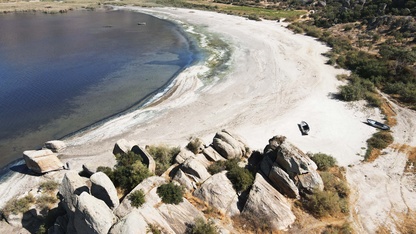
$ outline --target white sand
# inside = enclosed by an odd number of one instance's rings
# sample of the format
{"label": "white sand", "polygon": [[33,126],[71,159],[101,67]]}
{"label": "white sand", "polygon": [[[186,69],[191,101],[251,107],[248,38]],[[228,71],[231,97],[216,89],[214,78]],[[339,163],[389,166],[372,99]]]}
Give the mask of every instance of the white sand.
{"label": "white sand", "polygon": [[[311,37],[295,34],[285,28],[285,24],[271,21],[251,21],[241,17],[195,10],[166,8],[128,8],[174,20],[189,26],[195,25],[194,32],[202,28],[204,32],[218,35],[232,47],[232,54],[229,71],[219,81],[205,86],[197,77],[204,76],[207,70],[203,63],[194,66],[181,73],[175,82],[172,94],[156,105],[139,110],[108,122],[102,126],[67,140],[68,148],[64,153],[63,161],[69,161],[73,169],[80,169],[83,162],[93,161],[98,164],[109,165],[113,163],[112,148],[117,140],[123,138],[142,145],[164,143],[176,146],[185,146],[191,136],[201,137],[208,145],[216,132],[222,129],[230,130],[241,135],[252,149],[262,150],[272,136],[282,135],[305,152],[323,152],[335,156],[341,166],[356,165],[349,170],[351,183],[362,183],[367,170],[371,170],[372,164],[360,164],[365,152],[366,141],[376,130],[362,123],[368,118],[382,119],[378,110],[364,108],[362,103],[348,104],[332,98],[331,94],[336,93],[341,82],[336,79],[336,75],[345,72],[325,64],[327,59],[321,54],[330,49]],[[364,220],[375,225],[356,224],[362,232],[373,232],[377,223],[377,212],[386,213],[389,209],[372,210],[371,201],[361,202],[357,200],[356,221]],[[302,120],[307,121],[311,128],[309,136],[302,136],[297,125]],[[360,200],[366,196],[367,188],[356,185],[354,196]],[[385,196],[386,191],[374,188],[374,192],[366,198],[372,200]],[[11,196],[2,192],[1,197],[3,202]],[[7,182],[0,185],[2,191]],[[377,209],[382,204],[374,203]],[[379,180],[386,182],[386,177]]]}

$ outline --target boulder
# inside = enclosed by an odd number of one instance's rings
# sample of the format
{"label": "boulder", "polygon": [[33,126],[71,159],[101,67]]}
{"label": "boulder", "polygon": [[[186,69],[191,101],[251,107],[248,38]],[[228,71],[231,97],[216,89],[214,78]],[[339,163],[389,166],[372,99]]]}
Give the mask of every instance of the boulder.
{"label": "boulder", "polygon": [[45,149],[43,150],[32,150],[24,151],[23,153],[23,157],[28,168],[33,171],[37,173],[41,173],[42,174],[51,171],[63,169],[63,163],[58,159],[57,154],[53,153],[50,149]]}
{"label": "boulder", "polygon": [[97,168],[100,166],[96,163],[90,162],[86,162],[86,163],[82,165],[82,172],[86,174],[84,175],[90,176],[97,172]]}
{"label": "boulder", "polygon": [[77,201],[75,206],[74,223],[75,228],[78,233],[89,234],[106,233],[110,230],[111,226],[115,223],[116,219],[112,212],[104,202],[87,193],[88,192],[84,192],[77,196]]}
{"label": "boulder", "polygon": [[208,179],[194,192],[194,196],[199,198],[206,202],[211,206],[216,208],[226,214],[232,215],[239,214],[240,212],[237,206],[238,200],[238,196],[234,189],[232,184],[230,180],[226,177],[226,171],[223,171],[212,176]]}
{"label": "boulder", "polygon": [[253,215],[254,217],[258,217],[258,222],[264,222],[268,223],[273,230],[285,230],[292,224],[293,224],[296,218],[292,212],[290,202],[281,194],[275,189],[265,180],[261,174],[257,173],[255,179],[252,189],[250,191],[249,196],[245,205],[243,209],[242,213],[247,213]]}
{"label": "boulder", "polygon": [[145,179],[138,185],[126,196],[125,197],[120,204],[114,211],[114,214],[118,216],[117,217],[121,218],[125,216],[133,210],[135,209],[135,208],[131,206],[130,201],[128,198],[130,194],[138,190],[142,190],[145,195],[145,199],[146,203],[144,204],[148,204],[151,206],[155,205],[161,201],[161,200],[155,192],[155,196],[151,196],[150,191],[155,188],[155,189],[166,182],[166,179],[157,176],[153,176]]}
{"label": "boulder", "polygon": [[189,158],[181,165],[180,169],[184,171],[185,173],[190,174],[197,177],[198,178],[202,181],[206,180],[207,179],[211,176],[209,172],[208,172],[206,168],[200,161],[195,158]]}
{"label": "boulder", "polygon": [[127,154],[132,148],[134,144],[133,144],[128,141],[124,139],[121,139],[117,141],[113,149],[113,153],[114,155],[121,154]]}
{"label": "boulder", "polygon": [[227,160],[219,154],[212,146],[208,146],[208,147],[204,149],[202,153],[203,153],[206,158],[211,161],[216,161]]}
{"label": "boulder", "polygon": [[76,195],[80,195],[83,192],[89,192],[89,189],[86,183],[86,179],[82,178],[76,171],[68,171],[64,176],[59,188],[59,194],[61,195],[64,206],[68,213],[75,212]]}
{"label": "boulder", "polygon": [[124,217],[118,222],[110,229],[109,234],[135,234],[139,233],[140,229],[143,233],[147,233],[147,228],[148,226],[142,215],[138,212],[131,212],[126,216]]}
{"label": "boulder", "polygon": [[288,174],[276,165],[274,166],[273,166],[268,177],[270,180],[272,185],[279,191],[285,195],[290,198],[295,198],[299,199],[300,198],[298,189],[294,182],[290,179]]}
{"label": "boulder", "polygon": [[192,180],[180,169],[179,168],[175,175],[173,179],[174,180],[180,183],[185,189],[189,191],[194,189],[198,187],[197,186],[196,183]]}
{"label": "boulder", "polygon": [[97,172],[90,177],[91,185],[91,194],[95,197],[102,200],[106,203],[109,208],[113,209],[119,205],[119,200],[118,198],[116,189],[113,183],[110,179],[105,173],[101,172]]}
{"label": "boulder", "polygon": [[141,156],[143,160],[143,164],[147,165],[149,170],[151,173],[155,173],[156,165],[156,164],[153,158],[147,151],[147,150],[137,145],[136,145],[132,147],[131,151],[132,151],[136,154],[140,155]]}
{"label": "boulder", "polygon": [[300,189],[302,189],[306,191],[308,193],[313,193],[313,191],[317,189],[318,190],[323,191],[324,187],[323,181],[321,177],[317,171],[310,171],[309,173],[300,175],[298,177],[300,184]]}
{"label": "boulder", "polygon": [[181,164],[185,162],[188,158],[192,158],[195,157],[195,154],[186,148],[183,148],[178,154],[175,158],[175,162],[179,164]]}
{"label": "boulder", "polygon": [[66,148],[66,146],[65,142],[58,140],[50,140],[52,141],[48,141],[44,144],[44,148],[49,149],[56,153],[61,151]]}
{"label": "boulder", "polygon": [[223,157],[227,159],[238,158],[240,158],[245,156],[250,152],[247,152],[248,147],[245,143],[240,137],[225,130],[216,133],[214,137],[213,142],[212,144],[214,149]]}

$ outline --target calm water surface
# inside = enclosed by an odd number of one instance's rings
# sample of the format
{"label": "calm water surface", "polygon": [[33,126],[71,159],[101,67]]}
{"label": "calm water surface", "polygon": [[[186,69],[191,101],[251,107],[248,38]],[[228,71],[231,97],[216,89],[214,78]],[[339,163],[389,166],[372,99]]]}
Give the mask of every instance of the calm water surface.
{"label": "calm water surface", "polygon": [[[185,67],[194,61],[197,54],[189,40],[181,30],[172,23],[139,13],[124,11],[98,11],[94,12],[78,11],[65,14],[50,15],[40,14],[18,14],[0,15],[0,168],[21,156],[23,151],[40,147],[46,141],[59,138],[128,109],[139,107],[143,100],[167,85],[172,78]],[[146,25],[139,24],[146,21]]]}

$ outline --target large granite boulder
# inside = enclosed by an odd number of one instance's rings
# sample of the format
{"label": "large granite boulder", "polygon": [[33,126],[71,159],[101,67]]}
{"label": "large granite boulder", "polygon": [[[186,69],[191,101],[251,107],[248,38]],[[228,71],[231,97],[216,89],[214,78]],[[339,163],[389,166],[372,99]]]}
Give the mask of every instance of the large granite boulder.
{"label": "large granite boulder", "polygon": [[116,189],[114,185],[110,179],[105,173],[101,172],[97,172],[90,177],[91,185],[91,194],[95,197],[102,200],[106,203],[109,208],[113,209],[119,205],[119,200],[118,198]]}
{"label": "large granite boulder", "polygon": [[216,208],[226,214],[231,216],[240,213],[237,205],[238,201],[238,196],[234,189],[232,184],[230,180],[226,177],[226,171],[223,171],[212,176],[208,179],[194,192],[194,196],[195,196],[206,202],[211,206]]}
{"label": "large granite boulder", "polygon": [[242,138],[235,134],[230,133],[229,131],[223,130],[215,134],[212,145],[215,150],[223,157],[227,159],[239,158],[244,157],[249,153],[247,144],[242,140]]}
{"label": "large granite boulder", "polygon": [[89,189],[87,185],[87,179],[84,178],[80,176],[79,175],[76,171],[68,171],[64,176],[59,188],[59,194],[61,195],[63,204],[64,204],[64,208],[69,212],[75,212],[76,195],[80,195],[83,192],[89,192]]}
{"label": "large granite boulder", "polygon": [[310,171],[309,173],[300,175],[298,177],[301,190],[302,189],[308,193],[313,193],[315,189],[316,190],[323,191],[324,187],[323,181],[321,177],[317,171]]}
{"label": "large granite boulder", "polygon": [[128,215],[124,217],[118,222],[110,229],[109,234],[135,234],[140,233],[140,231],[143,233],[147,233],[148,224],[146,222],[144,218],[139,212],[133,212],[135,211],[128,213]]}
{"label": "large granite boulder", "polygon": [[58,140],[50,140],[52,141],[48,141],[44,144],[44,148],[49,149],[56,153],[61,151],[66,148],[66,146],[65,142]]}
{"label": "large granite boulder", "polygon": [[190,178],[180,169],[178,169],[174,177],[173,176],[173,180],[178,182],[188,191],[192,190],[197,188],[196,182]]}
{"label": "large granite boulder", "polygon": [[275,189],[265,180],[261,174],[257,173],[255,179],[252,189],[250,191],[248,199],[243,209],[242,213],[249,213],[255,217],[259,217],[259,222],[266,222],[270,225],[273,230],[285,230],[292,224],[293,224],[296,218],[292,212],[290,202],[281,194]]}
{"label": "large granite boulder", "polygon": [[300,198],[299,195],[299,190],[298,188],[293,181],[286,172],[277,165],[277,163],[273,163],[273,162],[268,155],[265,155],[260,165],[260,169],[265,175],[269,180],[272,186],[278,190],[280,192],[288,197],[293,198]]}
{"label": "large granite boulder", "polygon": [[198,159],[194,158],[189,158],[181,165],[180,169],[186,173],[197,177],[198,178],[202,181],[206,180],[207,179],[211,176],[207,169]]}
{"label": "large granite boulder", "polygon": [[134,144],[124,139],[119,139],[114,146],[113,150],[113,154],[115,155],[120,154],[127,154],[132,148]]}
{"label": "large granite boulder", "polygon": [[140,155],[141,156],[143,160],[143,164],[147,165],[149,170],[151,173],[155,173],[156,165],[156,164],[153,158],[147,151],[147,150],[137,145],[136,145],[132,147],[131,151],[132,151],[136,154]]}
{"label": "large granite boulder", "polygon": [[81,195],[77,196],[77,201],[75,205],[74,224],[77,233],[89,234],[93,234],[108,233],[112,225],[116,222],[116,218],[106,204],[102,200],[98,199],[84,191]]}
{"label": "large granite boulder", "polygon": [[202,152],[205,157],[211,161],[220,161],[227,160],[219,154],[212,146],[209,146],[202,151],[204,152]]}
{"label": "large granite boulder", "polygon": [[175,162],[179,164],[181,164],[185,162],[188,158],[192,158],[196,157],[195,154],[186,148],[182,148],[175,158]]}
{"label": "large granite boulder", "polygon": [[34,172],[42,174],[47,172],[52,171],[63,169],[63,163],[58,159],[57,154],[53,153],[50,149],[45,149],[43,150],[28,150],[23,152],[23,157],[28,168]]}

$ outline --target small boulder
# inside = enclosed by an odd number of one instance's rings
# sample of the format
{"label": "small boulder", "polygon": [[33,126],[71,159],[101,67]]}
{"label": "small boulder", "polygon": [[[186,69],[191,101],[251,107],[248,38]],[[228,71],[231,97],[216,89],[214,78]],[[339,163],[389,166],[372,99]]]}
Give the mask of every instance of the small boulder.
{"label": "small boulder", "polygon": [[227,160],[219,154],[212,146],[209,146],[203,150],[203,153],[205,157],[211,161],[218,161]]}
{"label": "small boulder", "polygon": [[51,150],[56,153],[61,151],[66,148],[66,146],[65,142],[58,140],[50,140],[52,141],[48,141],[44,144],[44,148],[50,149]]}
{"label": "small boulder", "polygon": [[47,149],[43,150],[32,150],[24,151],[23,153],[23,157],[28,168],[34,172],[42,174],[51,171],[59,170],[63,169],[63,163],[58,159],[57,154],[53,153],[50,149]]}
{"label": "small boulder", "polygon": [[116,218],[108,207],[103,201],[98,199],[84,191],[81,195],[77,196],[77,201],[75,207],[76,207],[74,217],[74,226],[77,232],[87,234],[107,233],[115,222]]}
{"label": "small boulder", "polygon": [[132,147],[131,151],[132,151],[136,154],[140,155],[141,156],[143,160],[143,164],[147,165],[149,170],[151,173],[155,173],[156,165],[156,164],[153,158],[147,151],[147,150],[137,145],[136,145]]}
{"label": "small boulder", "polygon": [[127,154],[132,148],[134,144],[133,144],[128,141],[124,139],[121,139],[117,141],[113,149],[113,153],[114,155],[121,154]]}
{"label": "small boulder", "polygon": [[266,181],[261,174],[257,173],[255,179],[252,189],[250,191],[249,196],[245,205],[243,209],[242,213],[248,213],[254,216],[259,218],[258,222],[266,222],[274,230],[285,230],[292,224],[293,224],[296,218],[291,210],[291,206],[289,201]]}
{"label": "small boulder", "polygon": [[192,180],[180,169],[179,168],[175,175],[173,179],[174,180],[180,183],[185,189],[189,191],[195,189],[197,187],[196,183]]}
{"label": "small boulder", "polygon": [[212,144],[214,149],[223,157],[227,159],[240,158],[245,156],[250,152],[246,152],[248,148],[246,143],[240,137],[225,130],[216,133],[214,137],[213,142]]}
{"label": "small boulder", "polygon": [[189,158],[181,165],[180,169],[184,171],[186,173],[195,176],[201,180],[202,181],[203,181],[207,179],[211,176],[209,172],[208,172],[206,168],[198,159],[194,158]]}
{"label": "small boulder", "polygon": [[106,203],[109,208],[113,209],[119,205],[119,200],[118,198],[116,189],[113,183],[110,179],[105,173],[101,172],[97,172],[90,177],[91,183],[91,194],[95,197],[102,200]]}
{"label": "small boulder", "polygon": [[188,158],[192,158],[195,157],[195,154],[186,148],[181,149],[180,151],[175,158],[175,162],[179,164],[181,164],[185,162]]}
{"label": "small boulder", "polygon": [[324,185],[323,181],[321,177],[317,171],[310,171],[309,173],[300,175],[298,177],[300,184],[300,189],[306,190],[307,193],[313,193],[314,189],[315,190],[323,191],[324,187]]}
{"label": "small boulder", "polygon": [[238,200],[238,196],[233,187],[233,185],[226,175],[227,171],[223,171],[212,176],[208,179],[193,193],[197,197],[210,204],[209,205],[214,207],[226,214],[228,214],[231,216],[240,213],[237,206]]}

